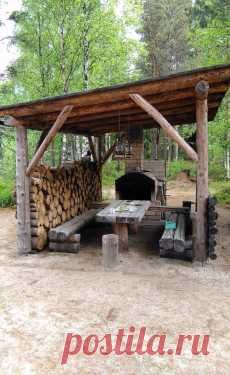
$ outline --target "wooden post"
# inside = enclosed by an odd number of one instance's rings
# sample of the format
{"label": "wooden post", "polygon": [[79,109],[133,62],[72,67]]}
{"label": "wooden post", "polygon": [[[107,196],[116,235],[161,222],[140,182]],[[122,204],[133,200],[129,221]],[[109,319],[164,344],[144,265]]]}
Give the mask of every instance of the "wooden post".
{"label": "wooden post", "polygon": [[140,107],[149,114],[149,116],[153,118],[162,128],[168,137],[177,143],[185,152],[188,156],[190,158],[195,161],[199,160],[198,159],[197,153],[193,150],[191,146],[186,142],[174,128],[160,112],[140,95],[138,94],[130,94],[131,99]]}
{"label": "wooden post", "polygon": [[200,81],[196,86],[195,90],[196,92],[196,110],[197,132],[197,145],[198,159],[197,182],[197,213],[196,217],[197,221],[196,229],[196,237],[195,258],[202,262],[206,260],[207,256],[207,250],[206,243],[207,239],[206,228],[206,211],[207,199],[209,194],[208,187],[208,105],[207,101],[209,86],[206,81]]}
{"label": "wooden post", "polygon": [[118,261],[118,244],[119,242],[118,235],[113,234],[109,234],[107,235],[103,235],[102,240],[102,246],[103,260],[103,264],[105,268],[112,268],[117,265]]}
{"label": "wooden post", "polygon": [[90,148],[94,162],[96,163],[98,162],[95,148],[94,143],[92,138],[93,137],[89,135],[88,138],[88,140]]}
{"label": "wooden post", "polygon": [[31,239],[30,216],[30,178],[26,176],[26,171],[28,159],[27,158],[27,129],[20,125],[16,127],[16,185],[17,207],[17,250],[20,255],[28,253],[31,251]]}
{"label": "wooden post", "polygon": [[[98,170],[99,178],[101,182],[101,186],[102,188],[102,163],[101,165],[102,159],[102,140],[101,136],[96,138],[96,151],[98,163]],[[102,201],[102,190],[101,188],[100,196],[100,201]]]}

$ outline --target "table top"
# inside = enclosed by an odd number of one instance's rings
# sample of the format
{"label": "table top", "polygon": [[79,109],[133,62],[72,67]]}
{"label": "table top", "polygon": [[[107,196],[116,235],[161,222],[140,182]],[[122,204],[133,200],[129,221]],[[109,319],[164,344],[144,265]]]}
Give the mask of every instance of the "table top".
{"label": "table top", "polygon": [[115,223],[125,223],[129,224],[138,223],[142,220],[145,214],[151,203],[150,201],[136,200],[116,200],[111,202],[108,206],[99,212],[96,216],[96,221],[100,222]]}

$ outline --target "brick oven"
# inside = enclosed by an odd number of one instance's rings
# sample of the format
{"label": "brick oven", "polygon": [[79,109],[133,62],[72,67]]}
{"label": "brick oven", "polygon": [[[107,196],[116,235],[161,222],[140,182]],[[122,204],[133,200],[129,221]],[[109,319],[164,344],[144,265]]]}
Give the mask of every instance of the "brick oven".
{"label": "brick oven", "polygon": [[132,128],[129,134],[129,141],[132,147],[132,155],[131,159],[126,160],[126,167],[125,171],[126,173],[115,181],[116,197],[117,199],[128,200],[143,200],[160,201],[161,204],[164,204],[165,188],[164,190],[165,176],[165,161],[159,160],[144,160],[144,155],[143,132],[142,128]]}

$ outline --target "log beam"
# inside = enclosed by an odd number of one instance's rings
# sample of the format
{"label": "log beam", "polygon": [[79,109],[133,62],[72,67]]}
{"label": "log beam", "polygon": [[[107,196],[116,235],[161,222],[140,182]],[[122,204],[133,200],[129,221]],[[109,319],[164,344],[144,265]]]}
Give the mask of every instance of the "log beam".
{"label": "log beam", "polygon": [[35,152],[37,152],[37,151],[43,142],[47,135],[50,129],[51,128],[47,128],[42,131],[39,139],[36,146]]}
{"label": "log beam", "polygon": [[105,154],[101,161],[102,165],[105,164],[105,163],[113,153],[115,149],[116,145],[116,142],[114,142],[114,143]]}
{"label": "log beam", "polygon": [[168,137],[172,139],[174,141],[183,149],[190,159],[195,160],[193,161],[198,161],[198,157],[197,154],[192,148],[179,134],[174,128],[159,111],[141,96],[142,95],[136,94],[130,94],[130,98],[140,107],[152,117],[162,128]]}
{"label": "log beam", "polygon": [[98,163],[96,152],[94,143],[92,138],[93,137],[89,135],[88,138],[89,145],[92,155],[93,159],[95,163]]}
{"label": "log beam", "polygon": [[15,127],[19,126],[23,126],[23,122],[18,120],[12,116],[8,115],[9,116],[5,116],[2,118],[1,119],[3,122],[5,126]]}
{"label": "log beam", "polygon": [[200,81],[196,86],[195,90],[196,94],[196,110],[197,132],[197,145],[198,159],[197,182],[197,196],[196,235],[195,258],[201,262],[205,261],[207,257],[206,236],[206,211],[207,199],[209,194],[208,187],[208,105],[207,101],[209,86],[206,81]]}
{"label": "log beam", "polygon": [[29,253],[31,250],[31,239],[30,216],[30,179],[26,176],[27,158],[27,130],[25,127],[17,125],[16,130],[16,185],[17,207],[17,249],[19,254],[21,255]]}
{"label": "log beam", "polygon": [[57,133],[61,128],[65,122],[67,118],[73,107],[74,106],[65,106],[61,113],[60,113],[51,129],[49,131],[47,135],[35,154],[30,163],[26,171],[26,175],[29,176],[34,168],[36,167],[43,155],[46,150],[54,138]]}

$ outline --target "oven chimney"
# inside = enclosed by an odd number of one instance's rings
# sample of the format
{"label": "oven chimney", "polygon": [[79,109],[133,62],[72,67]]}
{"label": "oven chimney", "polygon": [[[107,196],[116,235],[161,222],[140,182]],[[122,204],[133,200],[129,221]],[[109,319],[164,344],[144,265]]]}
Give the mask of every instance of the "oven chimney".
{"label": "oven chimney", "polygon": [[128,135],[130,146],[131,144],[132,149],[131,153],[132,155],[130,159],[126,160],[126,173],[143,170],[144,149],[143,140],[143,128],[139,127],[133,127],[135,128],[130,128],[129,131]]}

